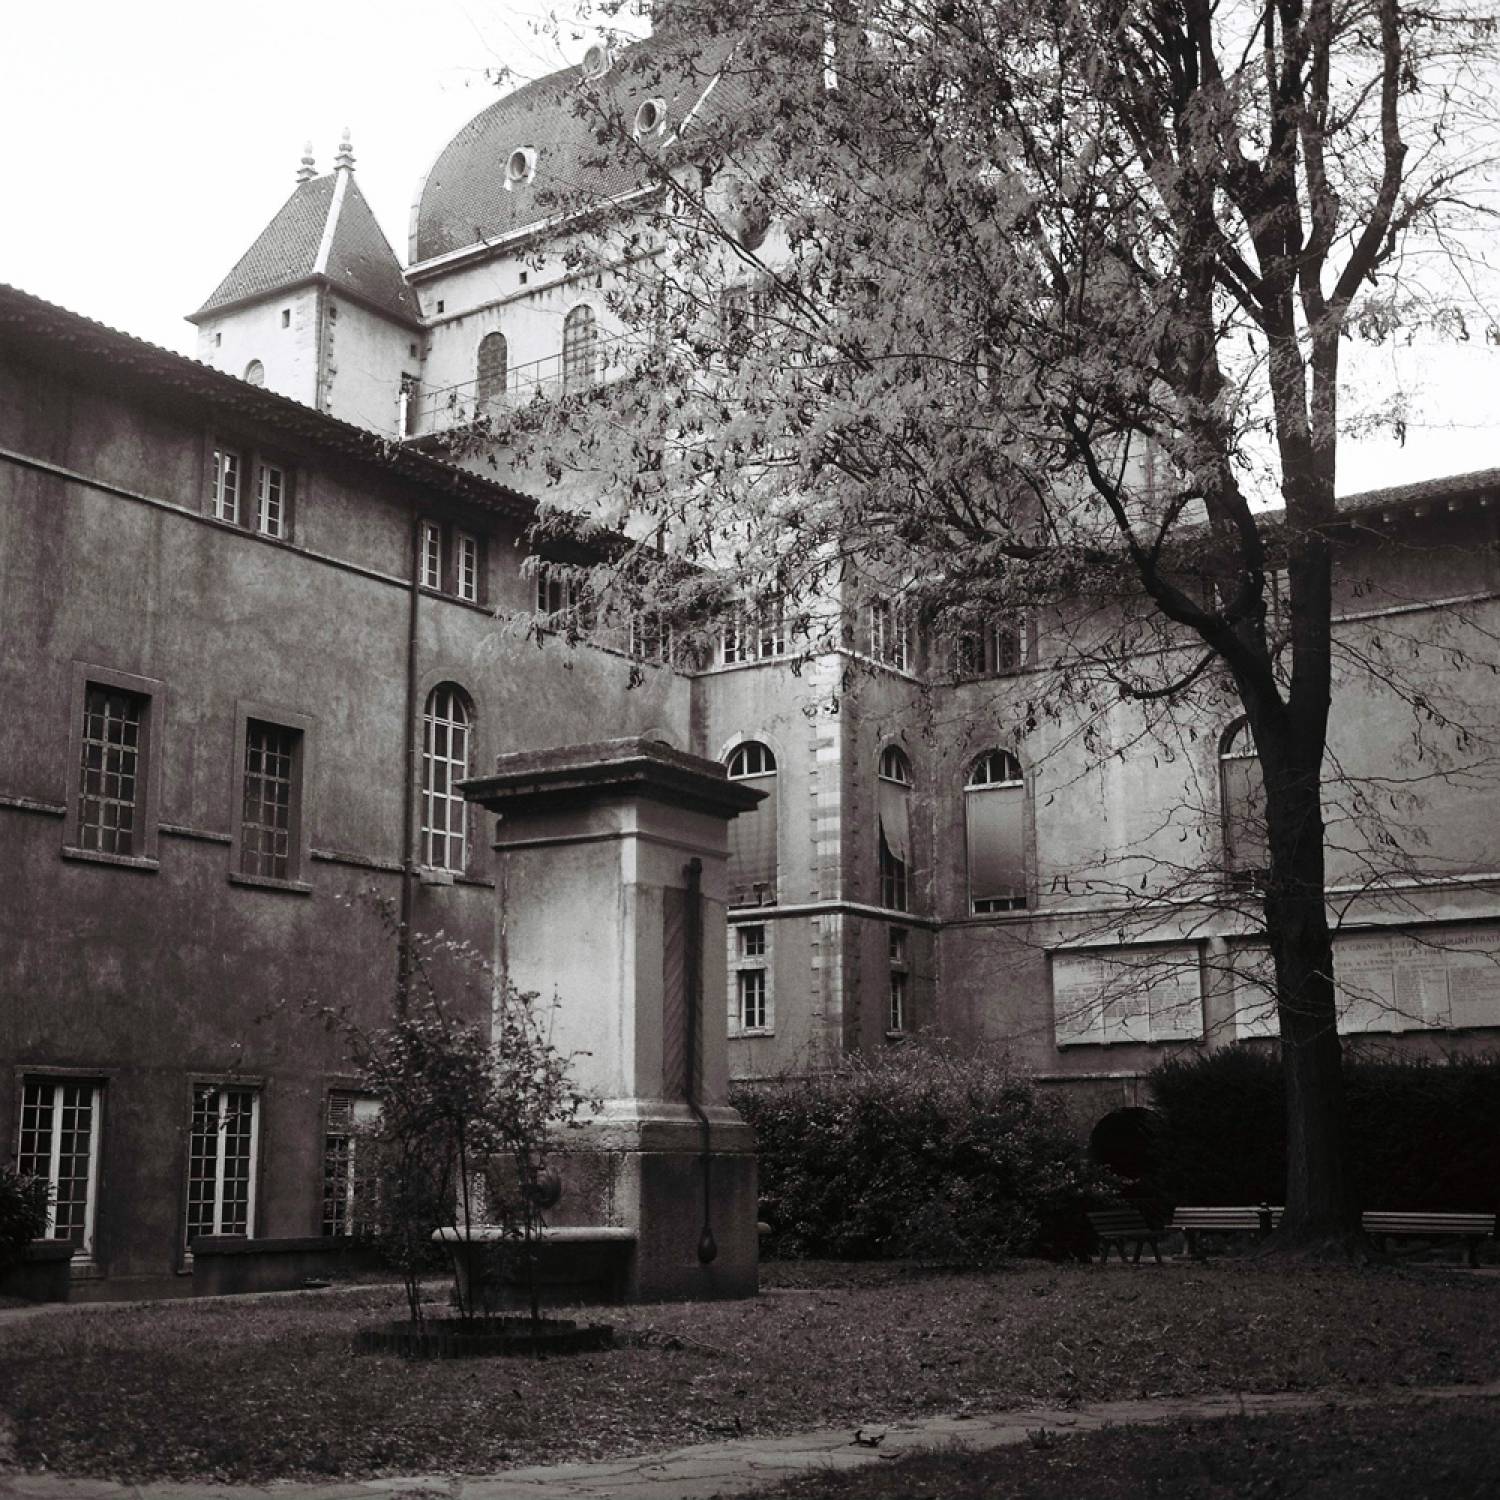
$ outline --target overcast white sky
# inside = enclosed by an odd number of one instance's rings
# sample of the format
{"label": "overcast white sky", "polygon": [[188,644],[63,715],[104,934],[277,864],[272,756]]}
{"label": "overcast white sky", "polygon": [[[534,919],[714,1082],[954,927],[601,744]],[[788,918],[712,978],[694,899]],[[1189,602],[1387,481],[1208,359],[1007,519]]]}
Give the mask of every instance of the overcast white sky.
{"label": "overcast white sky", "polygon": [[[258,0],[249,5],[200,0],[68,0],[23,4],[6,7],[0,69],[0,279],[167,347],[191,353],[194,332],[182,317],[201,304],[290,193],[304,140],[312,139],[320,170],[328,170],[343,126],[351,127],[360,185],[403,262],[410,202],[420,175],[457,128],[497,96],[485,70],[509,67],[513,85],[578,59],[587,22],[575,25],[561,47],[535,30],[549,0]],[[1470,343],[1365,354],[1357,377],[1363,391],[1399,377],[1413,396],[1406,444],[1384,437],[1344,445],[1339,488],[1345,492],[1500,465],[1500,348],[1484,340],[1482,326]],[[558,8],[575,15],[578,0],[559,0]]]}

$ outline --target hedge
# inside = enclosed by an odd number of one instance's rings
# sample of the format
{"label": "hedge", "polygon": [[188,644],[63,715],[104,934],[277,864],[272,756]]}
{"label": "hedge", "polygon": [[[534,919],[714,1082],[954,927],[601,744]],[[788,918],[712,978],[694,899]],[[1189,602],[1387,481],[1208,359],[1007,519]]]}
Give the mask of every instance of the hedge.
{"label": "hedge", "polygon": [[[1494,1211],[1500,1207],[1500,1055],[1454,1058],[1439,1063],[1355,1054],[1346,1055],[1344,1071],[1351,1166],[1360,1207],[1406,1211]],[[1167,1061],[1150,1075],[1151,1092],[1162,1122],[1159,1183],[1164,1196],[1177,1203],[1240,1204],[1285,1200],[1285,1128],[1281,1063],[1275,1054],[1247,1047],[1230,1047],[1193,1059]]]}
{"label": "hedge", "polygon": [[1088,1232],[1082,1209],[1091,1196],[1107,1191],[1104,1172],[1091,1164],[1058,1108],[996,1057],[930,1043],[906,1044],[869,1061],[856,1059],[837,1074],[734,1087],[731,1100],[756,1130],[760,1154],[761,1213],[772,1229],[764,1252],[779,1258],[933,1258],[979,1264],[1016,1255],[1087,1253]]}
{"label": "hedge", "polygon": [[42,1237],[46,1232],[48,1217],[48,1187],[45,1179],[24,1176],[0,1164],[0,1273],[20,1263],[23,1250],[32,1240]]}

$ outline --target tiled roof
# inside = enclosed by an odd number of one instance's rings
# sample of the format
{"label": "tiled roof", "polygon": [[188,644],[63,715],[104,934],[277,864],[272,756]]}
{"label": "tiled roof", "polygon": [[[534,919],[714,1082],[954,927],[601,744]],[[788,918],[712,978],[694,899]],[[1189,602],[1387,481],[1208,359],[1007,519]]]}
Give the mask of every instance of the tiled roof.
{"label": "tiled roof", "polygon": [[1360,511],[1399,508],[1426,502],[1456,500],[1487,494],[1500,495],[1500,468],[1490,468],[1446,477],[1414,482],[1340,497],[1337,502],[1339,511]]}
{"label": "tiled roof", "polygon": [[[686,39],[674,29],[632,46],[615,60],[608,73],[590,84],[575,66],[538,79],[495,102],[464,126],[442,151],[418,188],[408,252],[411,265],[544,223],[564,211],[614,199],[642,184],[641,163],[629,153],[606,149],[599,138],[599,111],[580,106],[583,88],[597,89],[604,107],[631,122],[640,103],[655,97],[665,102],[669,135],[697,105],[718,111],[741,102],[735,82],[721,76],[738,40],[731,31]],[[518,147],[536,151],[535,175],[524,185],[506,186],[506,164]]]}
{"label": "tiled roof", "polygon": [[[196,402],[206,411],[228,412],[234,419],[274,427],[285,442],[296,441],[422,486],[423,490],[453,495],[526,523],[536,518],[536,502],[521,492],[328,415],[290,399],[52,304],[18,289],[0,283],[0,355],[11,350],[46,369],[66,371],[82,381],[104,383],[113,389],[135,391],[182,414],[185,404]],[[611,542],[602,535],[595,543],[602,552]]]}
{"label": "tiled roof", "polygon": [[[399,261],[380,229],[351,172],[333,173],[301,182],[260,235],[190,321],[200,321],[211,314],[322,276],[333,286],[405,323],[416,324],[419,313],[414,295],[406,284]],[[331,215],[337,215],[325,264],[318,262]],[[340,177],[345,178],[342,192],[337,191]]]}

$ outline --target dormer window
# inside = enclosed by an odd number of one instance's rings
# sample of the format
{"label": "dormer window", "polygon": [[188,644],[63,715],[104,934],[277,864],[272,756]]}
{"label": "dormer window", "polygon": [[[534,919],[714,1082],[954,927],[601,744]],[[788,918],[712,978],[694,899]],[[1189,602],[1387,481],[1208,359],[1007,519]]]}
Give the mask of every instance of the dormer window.
{"label": "dormer window", "polygon": [[505,185],[508,190],[528,184],[534,177],[536,165],[536,151],[530,147],[517,147],[511,154],[507,161],[505,172]]}

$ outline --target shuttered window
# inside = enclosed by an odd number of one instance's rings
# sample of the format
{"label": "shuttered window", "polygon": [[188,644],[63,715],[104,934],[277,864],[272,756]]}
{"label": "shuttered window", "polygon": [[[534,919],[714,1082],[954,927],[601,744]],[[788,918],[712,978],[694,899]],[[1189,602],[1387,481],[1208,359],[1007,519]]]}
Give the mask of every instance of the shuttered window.
{"label": "shuttered window", "polygon": [[977,913],[1022,909],[1027,905],[1024,839],[1024,782],[1020,764],[1012,752],[997,749],[985,752],[971,764],[965,787],[965,814],[971,910]]}
{"label": "shuttered window", "polygon": [[899,911],[909,911],[910,875],[912,865],[909,798],[912,779],[910,763],[900,747],[890,746],[882,752],[877,783],[877,807],[879,819],[879,857],[881,901],[886,908]]}
{"label": "shuttered window", "polygon": [[776,762],[768,746],[752,741],[737,746],[728,760],[728,775],[767,794],[754,810],[738,815],[729,825],[728,898],[730,906],[775,905],[777,898],[777,827]]}
{"label": "shuttered window", "polygon": [[1265,815],[1265,797],[1262,770],[1247,721],[1242,718],[1227,731],[1221,743],[1220,768],[1225,867],[1229,885],[1252,890],[1263,886],[1269,870],[1270,858]]}

